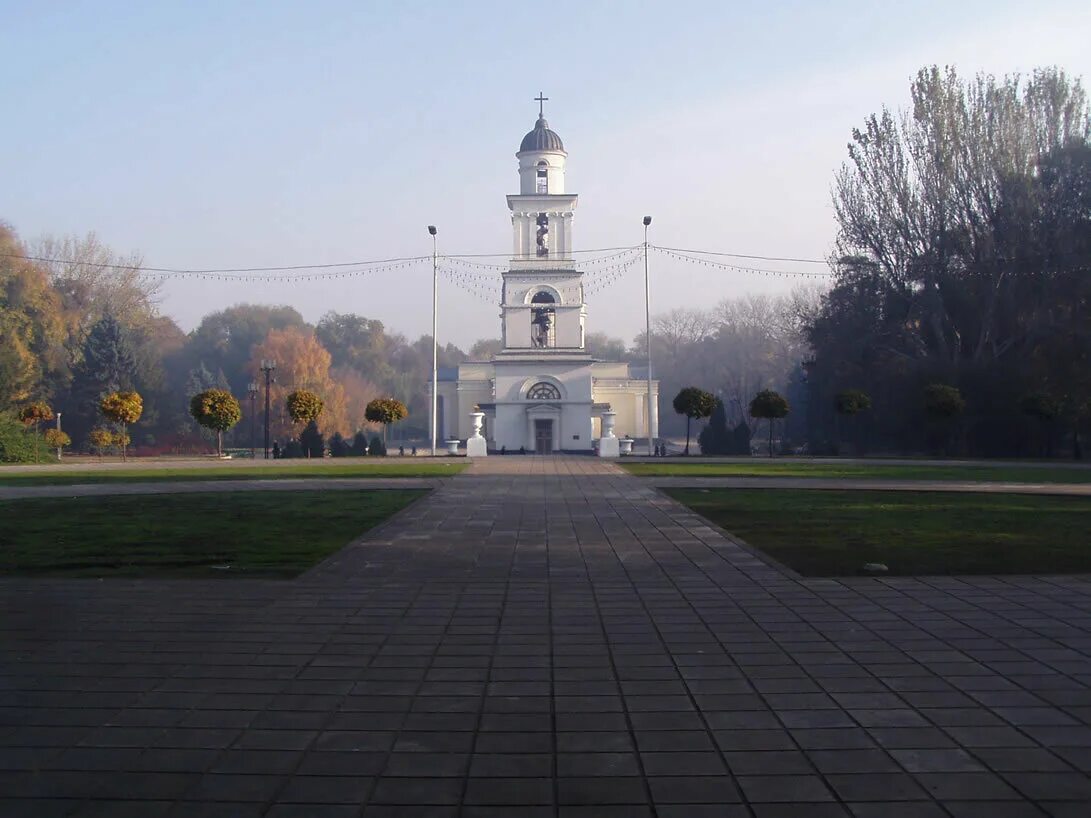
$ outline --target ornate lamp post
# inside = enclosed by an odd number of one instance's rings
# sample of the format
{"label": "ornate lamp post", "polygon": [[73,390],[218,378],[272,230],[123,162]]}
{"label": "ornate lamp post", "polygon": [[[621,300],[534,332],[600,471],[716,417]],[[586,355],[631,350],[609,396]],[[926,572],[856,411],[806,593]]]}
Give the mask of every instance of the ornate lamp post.
{"label": "ornate lamp post", "polygon": [[252,460],[256,458],[256,402],[259,392],[259,388],[256,381],[251,381],[248,386],[248,394],[250,401],[251,450],[251,456]]}
{"label": "ornate lamp post", "polygon": [[264,373],[265,381],[265,404],[264,427],[264,459],[269,459],[270,451],[270,390],[271,384],[275,382],[272,374],[276,368],[276,364],[275,360],[266,360],[262,359],[260,369]]}

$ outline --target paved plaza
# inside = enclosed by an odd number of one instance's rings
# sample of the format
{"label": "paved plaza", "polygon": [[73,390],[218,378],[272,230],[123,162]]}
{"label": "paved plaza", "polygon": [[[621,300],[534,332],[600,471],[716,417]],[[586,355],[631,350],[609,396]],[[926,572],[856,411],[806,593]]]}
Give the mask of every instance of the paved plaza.
{"label": "paved plaza", "polygon": [[759,556],[654,488],[665,481],[636,478],[593,458],[492,457],[451,479],[384,525],[294,581],[0,579],[0,816],[296,816],[524,818],[922,816],[1087,816],[1091,806],[1091,586],[1088,577],[871,578],[805,579]]}

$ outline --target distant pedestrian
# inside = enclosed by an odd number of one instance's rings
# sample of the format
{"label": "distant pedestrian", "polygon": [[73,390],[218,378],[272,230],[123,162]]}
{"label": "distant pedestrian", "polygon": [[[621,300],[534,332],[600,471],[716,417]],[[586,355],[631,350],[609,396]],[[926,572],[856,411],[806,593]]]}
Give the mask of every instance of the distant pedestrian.
{"label": "distant pedestrian", "polygon": [[281,455],[281,451],[279,446],[279,442],[274,441],[272,449],[272,455],[273,459],[279,459]]}
{"label": "distant pedestrian", "polygon": [[404,457],[405,455],[405,449],[404,445],[400,445],[402,446],[399,446],[399,456]]}

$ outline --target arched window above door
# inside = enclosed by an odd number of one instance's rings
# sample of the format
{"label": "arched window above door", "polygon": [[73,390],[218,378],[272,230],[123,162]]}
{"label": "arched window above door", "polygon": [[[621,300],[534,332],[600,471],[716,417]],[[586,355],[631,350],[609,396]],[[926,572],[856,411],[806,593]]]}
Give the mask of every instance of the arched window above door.
{"label": "arched window above door", "polygon": [[554,384],[547,382],[539,382],[532,385],[527,392],[527,400],[561,400],[561,395],[559,389]]}

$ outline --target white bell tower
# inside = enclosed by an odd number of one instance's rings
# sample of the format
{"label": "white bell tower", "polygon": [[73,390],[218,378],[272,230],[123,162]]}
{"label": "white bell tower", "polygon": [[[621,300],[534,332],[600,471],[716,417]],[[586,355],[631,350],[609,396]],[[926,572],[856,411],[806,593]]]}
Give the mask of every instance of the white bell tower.
{"label": "white bell tower", "polygon": [[508,353],[584,354],[584,323],[586,314],[583,295],[582,274],[575,267],[572,252],[572,220],[578,196],[565,193],[565,168],[567,153],[558,134],[550,129],[544,117],[544,94],[534,99],[540,104],[539,116],[533,129],[523,138],[516,156],[519,163],[520,193],[507,196],[513,227],[513,255],[509,272],[505,272],[502,308],[504,350]]}

